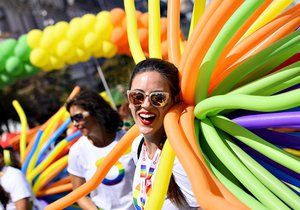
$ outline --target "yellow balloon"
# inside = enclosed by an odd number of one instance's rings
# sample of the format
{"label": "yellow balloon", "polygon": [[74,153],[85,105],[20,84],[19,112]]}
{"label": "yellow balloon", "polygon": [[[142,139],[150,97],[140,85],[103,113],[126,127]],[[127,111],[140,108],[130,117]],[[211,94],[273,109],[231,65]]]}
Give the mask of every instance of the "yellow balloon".
{"label": "yellow balloon", "polygon": [[94,29],[97,34],[101,36],[103,40],[110,40],[112,31],[114,27],[112,23],[109,19],[98,19],[96,23],[95,24]]}
{"label": "yellow balloon", "polygon": [[294,1],[292,0],[274,0],[268,7],[257,19],[251,26],[244,35],[241,39],[243,39],[248,36],[250,35],[263,26],[275,18],[287,7]]}
{"label": "yellow balloon", "polygon": [[20,104],[17,100],[13,100],[12,104],[17,112],[20,119],[21,125],[21,135],[19,144],[20,150],[20,158],[22,163],[23,163],[26,157],[25,158],[26,142],[27,135],[26,135],[28,128],[27,118],[23,109]]}
{"label": "yellow balloon", "polygon": [[57,70],[62,68],[64,65],[64,64],[63,60],[54,56],[50,56],[50,65],[54,68],[52,69],[57,69]]}
{"label": "yellow balloon", "polygon": [[117,50],[117,47],[112,43],[107,41],[103,41],[102,46],[103,56],[107,58],[111,58],[112,57],[116,54]]}
{"label": "yellow balloon", "polygon": [[70,21],[70,25],[68,30],[67,33],[67,38],[71,40],[74,44],[77,44],[80,40],[83,34],[82,35],[81,24],[81,19],[79,18],[75,18]]}
{"label": "yellow balloon", "polygon": [[161,209],[164,202],[168,190],[170,178],[171,176],[175,158],[175,153],[170,144],[168,139],[164,145],[161,155],[161,156],[157,170],[156,175],[152,189],[150,195],[147,199],[146,205],[145,206],[145,210],[152,209]]}
{"label": "yellow balloon", "polygon": [[84,48],[88,51],[92,52],[95,47],[96,47],[98,43],[97,44],[98,39],[97,34],[93,32],[90,32],[85,36],[84,41]]}
{"label": "yellow balloon", "polygon": [[51,71],[53,70],[53,66],[51,64],[47,64],[44,66],[40,67],[42,70],[46,72]]}
{"label": "yellow balloon", "polygon": [[66,60],[70,57],[72,57],[72,53],[73,55],[75,51],[75,49],[72,42],[69,40],[63,40],[59,42],[56,48],[56,55],[60,57],[61,59]]}
{"label": "yellow balloon", "polygon": [[55,41],[55,39],[54,26],[50,26],[46,28],[43,33],[42,37],[40,41],[40,47],[41,47],[48,51],[53,47],[54,47]]}
{"label": "yellow balloon", "polygon": [[54,33],[57,40],[61,40],[65,38],[66,36],[66,34],[69,28],[69,24],[68,23],[64,21],[59,21],[61,22],[56,23],[54,27]]}
{"label": "yellow balloon", "polygon": [[204,12],[206,3],[206,0],[195,0],[194,3],[193,11],[192,14],[192,18],[190,24],[189,34],[188,37],[190,37],[194,29],[200,18]]}
{"label": "yellow balloon", "polygon": [[76,52],[78,59],[78,61],[83,62],[85,62],[89,60],[91,56],[91,52],[88,52],[83,50],[79,48],[78,49],[77,47]]}
{"label": "yellow balloon", "polygon": [[40,48],[35,48],[37,49],[32,50],[30,54],[30,62],[34,65],[38,67],[41,67],[46,65],[48,61],[47,62],[48,56],[45,50]]}
{"label": "yellow balloon", "polygon": [[111,21],[110,20],[110,12],[108,11],[102,11],[98,13],[96,17],[97,19],[97,21],[102,19],[107,20]]}
{"label": "yellow balloon", "polygon": [[87,31],[89,31],[94,28],[94,26],[97,20],[96,16],[92,14],[88,14],[84,15],[81,19],[81,24],[82,30]]}
{"label": "yellow balloon", "polygon": [[80,42],[79,41],[82,35],[81,31],[79,27],[75,28],[77,27],[70,27],[68,31],[67,32],[67,38],[73,42],[74,43]]}
{"label": "yellow balloon", "polygon": [[81,21],[82,20],[78,17],[74,18],[70,21],[70,27],[78,27],[80,25]]}
{"label": "yellow balloon", "polygon": [[152,58],[162,58],[161,42],[160,19],[160,5],[159,1],[155,0],[148,2],[149,6],[149,19],[148,17],[149,23],[149,56]]}
{"label": "yellow balloon", "polygon": [[134,4],[134,0],[125,0],[124,3],[126,14],[127,27],[128,39],[129,44],[132,55],[135,62],[135,63],[139,63],[140,61],[145,60],[145,56],[142,49],[141,45],[139,41],[137,26],[137,19],[136,12]]}
{"label": "yellow balloon", "polygon": [[35,29],[33,30],[32,30],[28,33],[27,38],[27,42],[30,48],[33,49],[38,47],[39,43],[43,33],[41,30]]}
{"label": "yellow balloon", "polygon": [[103,56],[102,42],[104,41],[98,40],[96,47],[93,51],[92,54],[94,57],[99,58]]}
{"label": "yellow balloon", "polygon": [[66,60],[66,63],[72,65],[79,62],[79,60],[76,53],[76,49],[74,52],[74,55]]}

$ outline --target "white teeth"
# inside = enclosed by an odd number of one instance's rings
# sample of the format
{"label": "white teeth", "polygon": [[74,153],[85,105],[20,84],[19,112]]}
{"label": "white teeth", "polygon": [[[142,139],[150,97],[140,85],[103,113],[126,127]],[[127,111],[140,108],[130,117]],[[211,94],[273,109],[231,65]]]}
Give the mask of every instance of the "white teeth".
{"label": "white teeth", "polygon": [[144,118],[148,118],[155,117],[155,115],[153,114],[140,114],[139,113],[140,117]]}

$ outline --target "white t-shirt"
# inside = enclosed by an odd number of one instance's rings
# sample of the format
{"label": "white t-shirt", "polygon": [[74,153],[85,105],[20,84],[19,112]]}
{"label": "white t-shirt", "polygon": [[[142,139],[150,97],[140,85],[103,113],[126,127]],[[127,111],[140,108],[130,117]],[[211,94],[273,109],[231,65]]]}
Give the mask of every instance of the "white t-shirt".
{"label": "white t-shirt", "polygon": [[[134,173],[135,167],[132,157],[130,153],[129,153],[122,156],[119,160],[111,169],[108,173],[103,181],[95,190],[90,193],[91,200],[95,203],[96,206],[102,209],[109,210],[122,210],[133,209],[132,202],[132,178]],[[89,141],[87,137],[83,136],[70,148],[69,155],[68,165],[67,170],[70,174],[78,176],[83,178],[87,181],[90,180],[96,171],[96,162],[100,159],[104,158],[112,150],[124,133],[123,131],[118,132],[114,141],[109,145],[105,147],[101,148],[95,146]]]}
{"label": "white t-shirt", "polygon": [[[7,210],[15,210],[16,208],[14,202],[18,201],[18,200],[26,198],[30,198],[30,202],[31,200],[34,204],[33,209],[43,209],[39,207],[38,207],[35,199],[31,190],[31,188],[24,175],[19,169],[13,167],[7,166],[6,166],[2,169],[3,174],[0,178],[0,183],[4,190],[9,194],[10,198],[9,202],[6,207]],[[3,206],[0,206],[0,209],[3,208]]]}
{"label": "white t-shirt", "polygon": [[[174,164],[172,172],[175,180],[180,189],[185,197],[187,202],[189,206],[181,209],[191,209],[196,208],[199,206],[195,198],[188,178],[182,166],[178,160],[179,159],[175,158]],[[132,155],[134,160],[136,164],[136,168],[134,176],[133,187],[133,198],[134,206],[137,210],[141,209],[139,200],[137,202],[140,191],[140,180],[141,160],[142,158],[137,159],[138,156],[137,153],[139,145],[143,137],[142,135],[141,135],[136,138],[132,144]],[[165,210],[176,210],[180,209],[168,199],[166,199],[163,205],[162,209]],[[148,171],[152,160],[148,158],[147,154],[146,156],[146,171]],[[152,183],[154,183],[155,176],[156,172],[156,170],[154,170],[154,174],[151,178]],[[141,151],[140,156],[141,158],[141,155],[142,151]]]}

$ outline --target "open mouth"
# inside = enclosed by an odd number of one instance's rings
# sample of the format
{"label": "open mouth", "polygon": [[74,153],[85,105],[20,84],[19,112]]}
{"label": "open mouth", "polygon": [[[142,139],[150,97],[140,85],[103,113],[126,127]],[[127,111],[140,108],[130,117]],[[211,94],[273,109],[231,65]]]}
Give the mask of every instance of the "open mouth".
{"label": "open mouth", "polygon": [[156,116],[155,114],[149,113],[140,113],[138,114],[140,121],[143,123],[141,124],[148,125],[153,124],[151,123],[155,120]]}

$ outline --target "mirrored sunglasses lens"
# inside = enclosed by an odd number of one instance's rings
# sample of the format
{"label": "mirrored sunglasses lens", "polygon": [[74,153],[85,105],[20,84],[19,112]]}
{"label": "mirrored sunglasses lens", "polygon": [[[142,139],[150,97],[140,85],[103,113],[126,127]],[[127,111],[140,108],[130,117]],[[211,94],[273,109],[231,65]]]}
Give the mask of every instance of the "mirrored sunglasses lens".
{"label": "mirrored sunglasses lens", "polygon": [[129,98],[130,102],[134,105],[141,105],[143,102],[145,98],[145,95],[141,92],[130,92],[129,94]]}
{"label": "mirrored sunglasses lens", "polygon": [[154,106],[156,106],[160,107],[165,105],[167,100],[167,95],[165,93],[161,93],[157,92],[158,93],[153,92],[152,94],[151,92],[151,98],[150,96],[151,102]]}

